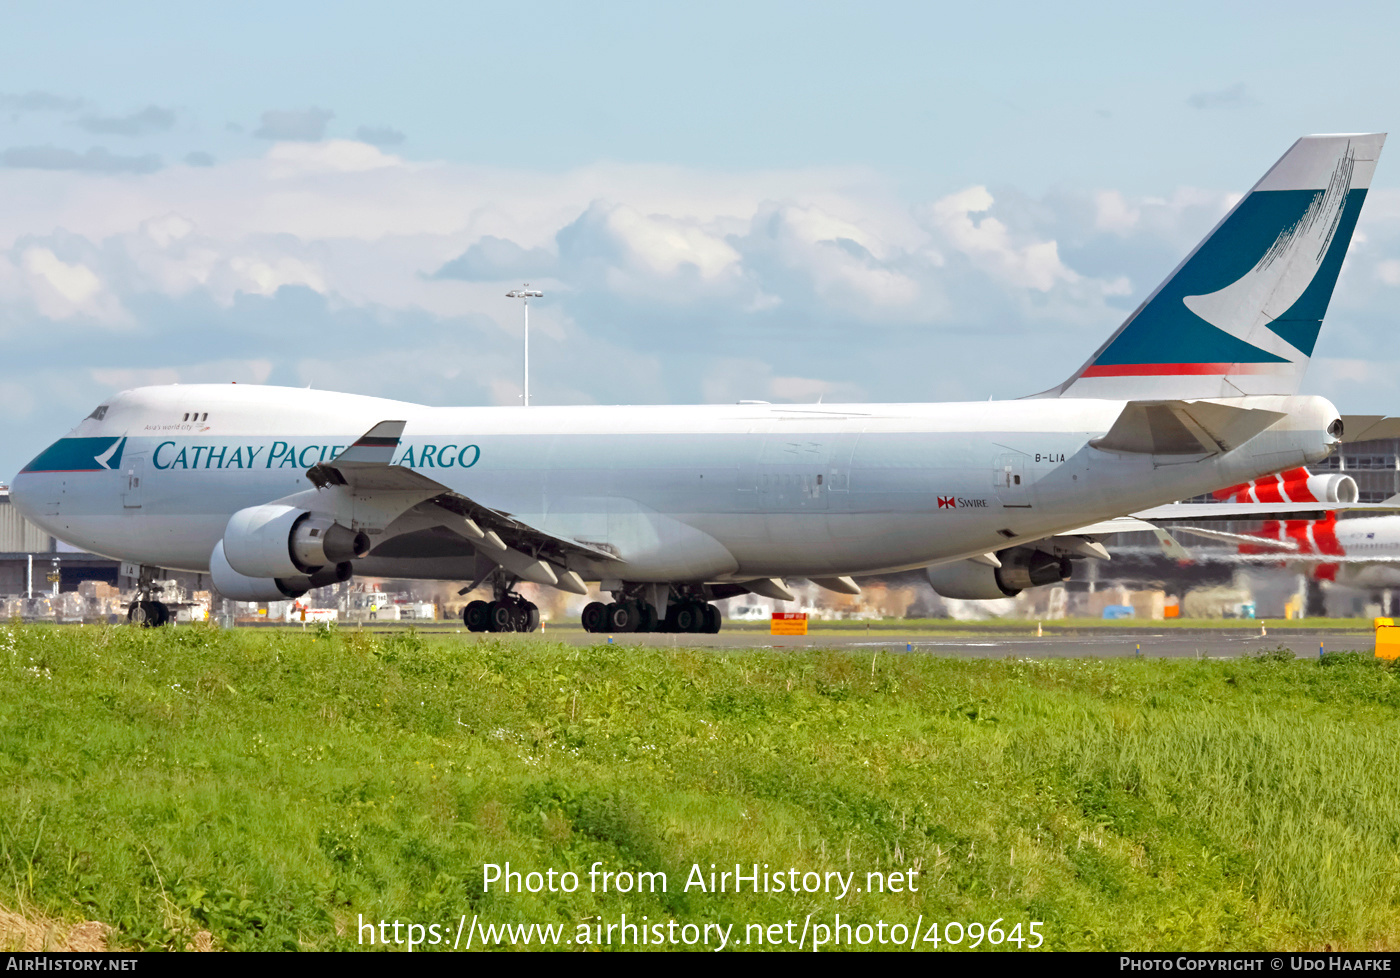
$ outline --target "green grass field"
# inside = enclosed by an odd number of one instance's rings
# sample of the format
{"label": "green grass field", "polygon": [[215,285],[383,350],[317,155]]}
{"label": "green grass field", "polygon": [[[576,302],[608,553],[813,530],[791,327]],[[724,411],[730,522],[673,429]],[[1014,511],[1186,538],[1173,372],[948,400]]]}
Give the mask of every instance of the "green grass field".
{"label": "green grass field", "polygon": [[[1063,619],[1040,622],[1034,620],[997,618],[977,620],[883,618],[872,620],[814,620],[809,622],[809,631],[841,634],[869,632],[960,634],[994,633],[1009,634],[1034,633],[1039,625],[1045,632],[1072,633],[1088,630],[1142,630],[1161,631],[1192,630],[1259,630],[1262,624],[1272,631],[1357,631],[1369,633],[1373,630],[1373,619],[1316,617],[1290,620],[1278,619],[1264,621],[1253,619],[1124,619],[1110,620],[1090,618]],[[727,622],[723,625],[726,631],[769,631],[769,622]]]}
{"label": "green grass field", "polygon": [[[1365,656],[1272,654],[1235,661],[959,660],[910,655],[509,645],[489,639],[290,630],[140,629],[0,625],[0,907],[21,913],[112,924],[116,947],[182,947],[202,929],[223,949],[354,948],[359,920],[564,924],[564,935],[620,917],[734,926],[733,935],[787,920],[924,923],[1041,923],[1046,949],[1389,948],[1400,946],[1400,673]],[[692,864],[823,872],[919,872],[917,893],[709,893],[682,889]],[[583,881],[575,894],[482,892],[483,864],[511,862],[512,869],[574,871]],[[667,893],[590,893],[587,872],[595,862],[610,871],[666,871]]]}

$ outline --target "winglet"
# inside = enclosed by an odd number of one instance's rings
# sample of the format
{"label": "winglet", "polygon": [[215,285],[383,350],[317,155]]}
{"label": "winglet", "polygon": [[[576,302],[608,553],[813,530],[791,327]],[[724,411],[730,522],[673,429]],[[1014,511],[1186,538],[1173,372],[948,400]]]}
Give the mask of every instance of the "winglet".
{"label": "winglet", "polygon": [[336,466],[347,463],[352,471],[357,466],[390,466],[406,423],[402,420],[386,420],[378,423],[332,460],[312,465],[306,472],[307,478],[319,489],[332,485],[342,486],[348,484],[346,475]]}
{"label": "winglet", "polygon": [[386,420],[378,423],[332,460],[333,463],[348,462],[356,462],[387,465],[391,463],[406,424],[404,420]]}

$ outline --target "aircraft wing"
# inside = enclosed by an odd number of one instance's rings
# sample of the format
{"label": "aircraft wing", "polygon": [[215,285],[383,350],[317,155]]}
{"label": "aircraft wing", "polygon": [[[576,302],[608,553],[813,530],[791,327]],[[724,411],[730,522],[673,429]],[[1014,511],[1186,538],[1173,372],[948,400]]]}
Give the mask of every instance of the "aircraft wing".
{"label": "aircraft wing", "polygon": [[1135,519],[1151,522],[1251,520],[1320,518],[1335,512],[1370,512],[1378,514],[1400,512],[1400,498],[1394,497],[1380,503],[1281,502],[1277,503],[1173,503],[1132,514]]}
{"label": "aircraft wing", "polygon": [[[425,505],[444,510],[442,524],[469,540],[480,552],[513,571],[524,556],[533,561],[544,560],[566,567],[571,556],[596,561],[616,561],[618,556],[599,545],[567,539],[538,529],[504,511],[488,507],[410,468],[390,464],[406,422],[385,421],[378,424],[334,459],[311,466],[305,474],[317,489],[343,489],[362,501],[396,498],[398,503],[389,509],[400,514],[414,508],[421,514]],[[538,579],[536,583],[556,583]],[[535,574],[547,578],[551,574]]]}
{"label": "aircraft wing", "polygon": [[[1047,540],[1057,555],[1090,557],[1100,559],[1110,559],[1108,552],[1097,542],[1097,537],[1130,532],[1149,532],[1155,536],[1167,556],[1180,560],[1190,559],[1190,553],[1163,528],[1134,516],[1126,516],[1103,521],[1060,533]],[[1084,548],[1085,543],[1092,545],[1096,550]]]}

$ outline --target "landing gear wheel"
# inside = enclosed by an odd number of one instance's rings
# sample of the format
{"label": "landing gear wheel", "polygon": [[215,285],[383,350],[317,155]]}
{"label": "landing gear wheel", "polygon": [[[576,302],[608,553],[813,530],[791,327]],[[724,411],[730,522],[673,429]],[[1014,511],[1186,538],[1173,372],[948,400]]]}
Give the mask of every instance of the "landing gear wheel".
{"label": "landing gear wheel", "polygon": [[485,632],[489,630],[491,623],[489,613],[489,606],[486,601],[476,600],[469,603],[463,610],[463,621],[467,629],[472,632]]}
{"label": "landing gear wheel", "polygon": [[714,605],[706,603],[702,606],[703,610],[701,631],[710,634],[717,634],[720,630],[721,617],[719,611]]}
{"label": "landing gear wheel", "polygon": [[679,632],[693,633],[701,631],[703,623],[703,612],[702,607],[698,602],[688,601],[678,605],[675,610],[675,630]]}
{"label": "landing gear wheel", "polygon": [[581,618],[582,626],[586,632],[595,633],[604,631],[607,626],[607,605],[596,601],[588,604],[583,610]]}
{"label": "landing gear wheel", "polygon": [[649,602],[638,602],[636,606],[638,610],[638,617],[637,632],[651,632],[660,630],[657,628],[659,617],[654,607]]}
{"label": "landing gear wheel", "polygon": [[614,632],[631,632],[637,629],[639,615],[635,605],[630,602],[608,604],[606,611],[606,618],[608,630]]}
{"label": "landing gear wheel", "polygon": [[135,601],[128,607],[127,618],[129,623],[139,625],[143,627],[158,627],[168,624],[171,618],[169,610],[164,603],[155,601]]}
{"label": "landing gear wheel", "polygon": [[493,601],[488,604],[488,615],[491,632],[507,632],[514,631],[516,617],[514,607],[510,602]]}
{"label": "landing gear wheel", "polygon": [[534,632],[539,628],[540,622],[540,613],[538,607],[530,602],[525,603],[525,626],[523,630],[527,632]]}

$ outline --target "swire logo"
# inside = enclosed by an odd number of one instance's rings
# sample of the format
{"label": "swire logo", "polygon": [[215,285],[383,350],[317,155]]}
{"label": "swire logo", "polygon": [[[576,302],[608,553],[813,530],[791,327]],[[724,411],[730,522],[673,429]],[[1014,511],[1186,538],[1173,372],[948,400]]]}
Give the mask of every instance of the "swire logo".
{"label": "swire logo", "polygon": [[955,508],[956,504],[955,496],[939,496],[937,499],[938,507],[939,509],[948,508]]}

